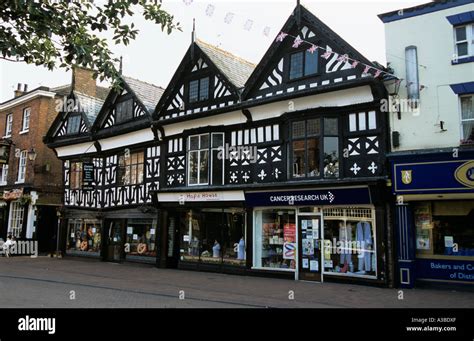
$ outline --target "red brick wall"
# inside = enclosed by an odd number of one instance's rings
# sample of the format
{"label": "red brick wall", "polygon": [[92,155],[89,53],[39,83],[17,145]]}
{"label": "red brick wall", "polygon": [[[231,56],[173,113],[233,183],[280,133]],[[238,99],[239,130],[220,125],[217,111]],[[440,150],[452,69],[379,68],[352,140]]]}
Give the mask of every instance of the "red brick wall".
{"label": "red brick wall", "polygon": [[[7,187],[15,187],[30,186],[41,189],[41,192],[57,193],[57,197],[53,201],[60,200],[62,193],[62,162],[56,156],[53,150],[49,149],[42,141],[43,137],[46,133],[57,114],[56,110],[56,99],[45,97],[36,97],[36,98],[18,105],[10,109],[0,112],[0,136],[5,136],[6,117],[8,113],[13,113],[13,127],[11,137],[13,144],[10,149],[8,179]],[[16,150],[30,150],[32,147],[36,150],[37,155],[34,161],[27,159],[27,163],[25,181],[24,185],[16,184],[18,174],[19,158],[16,157]],[[23,110],[28,107],[31,109],[29,131],[23,134],[19,134],[22,128],[23,114]],[[51,167],[48,173],[44,168],[47,163]]]}

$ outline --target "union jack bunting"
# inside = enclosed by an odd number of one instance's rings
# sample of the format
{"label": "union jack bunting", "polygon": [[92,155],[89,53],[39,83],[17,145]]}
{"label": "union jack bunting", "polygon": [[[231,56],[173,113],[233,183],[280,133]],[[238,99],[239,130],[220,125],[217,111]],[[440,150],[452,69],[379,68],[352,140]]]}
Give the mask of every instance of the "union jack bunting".
{"label": "union jack bunting", "polygon": [[303,41],[300,37],[296,37],[292,46],[294,48],[298,48],[303,42]]}
{"label": "union jack bunting", "polygon": [[368,73],[371,68],[370,66],[366,66],[363,72],[363,74],[368,74]]}
{"label": "union jack bunting", "polygon": [[381,73],[381,70],[377,70],[375,74],[374,75],[375,78],[379,77]]}
{"label": "union jack bunting", "polygon": [[354,60],[354,61],[351,66],[353,67],[351,68],[355,68],[359,63],[359,61]]}
{"label": "union jack bunting", "polygon": [[348,55],[346,54],[342,55],[340,55],[337,59],[337,61],[342,62],[347,62],[348,59]]}
{"label": "union jack bunting", "polygon": [[312,55],[318,48],[318,46],[316,45],[312,45],[307,51],[311,53]]}
{"label": "union jack bunting", "polygon": [[326,51],[321,57],[327,60],[331,56],[332,52],[330,51]]}
{"label": "union jack bunting", "polygon": [[282,42],[286,36],[289,34],[282,32],[277,36],[276,41],[278,42]]}

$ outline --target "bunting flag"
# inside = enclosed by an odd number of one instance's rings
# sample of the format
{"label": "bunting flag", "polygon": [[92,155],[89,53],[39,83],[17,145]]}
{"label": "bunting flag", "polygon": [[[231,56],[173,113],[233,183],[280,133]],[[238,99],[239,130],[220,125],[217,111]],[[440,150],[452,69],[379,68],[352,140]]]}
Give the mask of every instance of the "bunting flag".
{"label": "bunting flag", "polygon": [[283,32],[282,32],[277,36],[276,41],[278,42],[282,42],[287,35],[288,37],[288,34]]}
{"label": "bunting flag", "polygon": [[332,53],[331,51],[327,51],[326,49],[326,51],[321,57],[327,60],[328,59],[329,59]]}
{"label": "bunting flag", "polygon": [[359,64],[364,66],[363,75],[368,75],[370,70],[374,72],[373,76],[376,78],[383,74],[389,75],[397,78],[397,82],[399,83],[403,81],[393,74],[383,70],[377,68],[372,65],[368,65],[352,58],[350,58],[348,54],[340,54],[329,50],[302,39],[298,35],[296,37],[284,32],[280,32],[276,39],[276,42],[281,42],[288,36],[295,38],[295,39],[292,45],[293,48],[298,48],[304,43],[305,43],[311,46],[307,50],[308,52],[313,53],[318,49],[326,51],[320,56],[328,61],[332,54],[337,55],[337,62],[346,62],[351,64],[351,68],[356,68]]}
{"label": "bunting flag", "polygon": [[311,53],[312,54],[319,48],[318,46],[313,44],[307,51]]}
{"label": "bunting flag", "polygon": [[294,41],[293,45],[291,46],[294,48],[298,48],[303,42],[303,41],[298,35]]}
{"label": "bunting flag", "polygon": [[349,57],[348,56],[347,54],[343,54],[345,55],[340,55],[337,59],[337,61],[342,62],[347,62]]}

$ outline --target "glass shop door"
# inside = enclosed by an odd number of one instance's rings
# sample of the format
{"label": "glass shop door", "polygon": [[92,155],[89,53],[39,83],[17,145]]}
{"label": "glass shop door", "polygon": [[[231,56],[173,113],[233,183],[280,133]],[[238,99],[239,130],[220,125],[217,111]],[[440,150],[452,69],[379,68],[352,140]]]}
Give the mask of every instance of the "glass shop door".
{"label": "glass shop door", "polygon": [[322,269],[322,255],[321,216],[317,215],[300,215],[298,218],[298,269],[299,279],[302,280],[317,281],[322,282],[322,277],[321,273]]}
{"label": "glass shop door", "polygon": [[114,262],[121,262],[125,257],[124,241],[125,241],[125,219],[111,219],[105,221],[107,243],[106,248],[106,256],[104,260]]}

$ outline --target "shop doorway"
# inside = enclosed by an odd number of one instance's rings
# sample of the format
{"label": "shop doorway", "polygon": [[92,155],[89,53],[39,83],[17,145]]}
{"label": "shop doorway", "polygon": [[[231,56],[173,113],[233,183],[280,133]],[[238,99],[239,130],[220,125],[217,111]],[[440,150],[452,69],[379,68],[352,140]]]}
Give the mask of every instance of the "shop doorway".
{"label": "shop doorway", "polygon": [[180,249],[179,248],[179,227],[182,222],[181,216],[177,213],[173,213],[175,214],[170,214],[167,218],[167,241],[166,250],[167,248],[166,266],[169,268],[176,268],[178,265]]}
{"label": "shop doorway", "polygon": [[52,253],[56,250],[57,246],[57,229],[58,219],[56,211],[56,206],[38,206],[38,212],[36,224],[36,238],[38,241],[38,251],[41,253]]}
{"label": "shop doorway", "polygon": [[320,215],[299,215],[298,220],[298,279],[302,280],[317,281],[322,282],[322,277],[321,273],[322,269],[322,236],[321,231],[322,227]]}
{"label": "shop doorway", "polygon": [[125,238],[125,219],[110,219],[105,221],[105,240],[106,242],[104,246],[105,248],[105,260],[112,262],[120,262],[124,260],[125,256],[124,242]]}

